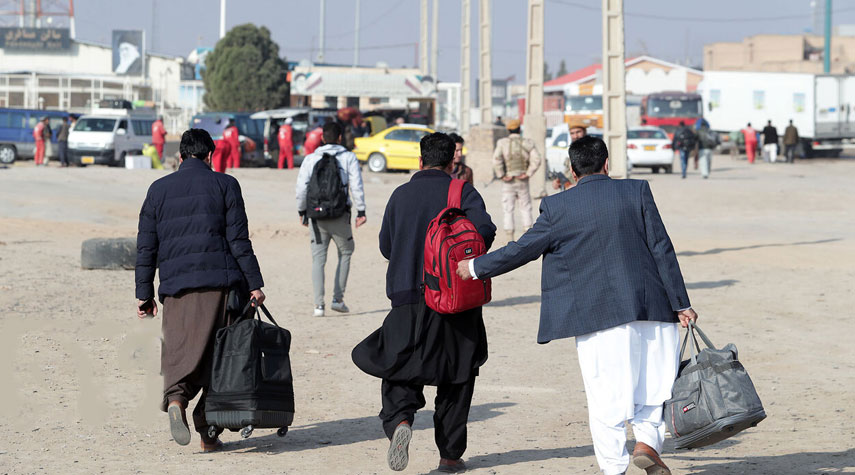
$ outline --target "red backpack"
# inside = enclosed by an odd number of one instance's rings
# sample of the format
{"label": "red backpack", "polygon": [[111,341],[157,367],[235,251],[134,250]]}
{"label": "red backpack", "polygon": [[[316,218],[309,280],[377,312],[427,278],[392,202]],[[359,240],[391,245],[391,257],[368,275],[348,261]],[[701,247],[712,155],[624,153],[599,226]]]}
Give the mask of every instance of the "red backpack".
{"label": "red backpack", "polygon": [[448,193],[447,206],[430,222],[425,240],[424,255],[424,276],[425,298],[427,306],[441,314],[455,314],[487,304],[491,299],[491,283],[489,279],[463,281],[456,273],[458,262],[484,255],[487,249],[482,237],[460,207],[464,180],[452,179]]}

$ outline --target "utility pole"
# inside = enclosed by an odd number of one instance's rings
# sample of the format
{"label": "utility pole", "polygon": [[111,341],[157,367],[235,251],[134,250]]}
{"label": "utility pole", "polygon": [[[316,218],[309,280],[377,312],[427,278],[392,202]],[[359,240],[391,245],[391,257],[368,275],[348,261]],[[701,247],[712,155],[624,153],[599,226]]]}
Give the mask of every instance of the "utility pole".
{"label": "utility pole", "polygon": [[325,34],[324,30],[325,26],[325,0],[320,0],[320,22],[319,29],[320,33],[319,42],[319,51],[317,57],[317,62],[321,64],[324,60],[324,44]]}
{"label": "utility pole", "polygon": [[431,75],[435,84],[438,80],[438,37],[439,27],[438,29],[439,21],[439,0],[432,0],[433,4],[432,18],[431,47]]}
{"label": "utility pole", "polygon": [[831,16],[832,0],[825,0],[825,16],[824,39],[824,73],[829,75],[831,67],[830,68],[831,44],[832,39],[831,32]]}
{"label": "utility pole", "polygon": [[461,18],[461,69],[460,106],[459,123],[461,134],[465,134],[469,131],[470,125],[471,91],[470,93],[471,77],[471,7],[470,0],[461,0],[462,9]]}
{"label": "utility pole", "polygon": [[357,67],[359,63],[359,39],[360,17],[360,4],[361,0],[356,0],[355,22],[354,41],[354,54],[353,67]]}
{"label": "utility pole", "polygon": [[479,31],[479,54],[480,58],[479,69],[479,105],[482,127],[491,126],[493,121],[492,114],[492,96],[491,63],[491,29],[490,0],[480,0],[479,17],[480,22]]}
{"label": "utility pole", "polygon": [[429,71],[428,64],[428,0],[420,0],[420,40],[419,44],[420,50],[420,70],[423,75],[427,75]]}
{"label": "utility pole", "polygon": [[220,16],[219,35],[219,39],[221,39],[225,36],[226,28],[226,0],[220,0]]}
{"label": "utility pole", "polygon": [[603,42],[603,115],[604,131],[603,138],[607,146],[609,154],[609,175],[615,178],[624,178],[628,176],[626,152],[626,108],[625,85],[625,56],[623,6],[623,0],[602,0]]}
{"label": "utility pole", "polygon": [[547,195],[546,188],[546,158],[545,153],[546,121],[543,111],[544,31],[544,0],[529,0],[528,5],[527,47],[526,62],[526,98],[524,116],[524,136],[533,141],[543,160],[541,165],[530,179],[530,190],[532,197],[541,198]]}

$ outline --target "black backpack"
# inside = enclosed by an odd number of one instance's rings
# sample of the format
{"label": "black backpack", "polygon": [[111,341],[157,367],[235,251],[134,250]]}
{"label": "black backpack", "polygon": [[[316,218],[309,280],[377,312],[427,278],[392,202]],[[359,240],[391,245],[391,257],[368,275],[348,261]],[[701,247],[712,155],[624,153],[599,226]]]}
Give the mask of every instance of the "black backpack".
{"label": "black backpack", "polygon": [[707,149],[713,149],[717,146],[719,141],[717,136],[714,131],[706,127],[702,127],[698,132],[700,145],[700,148]]}
{"label": "black backpack", "polygon": [[684,127],[679,129],[676,136],[676,148],[679,150],[690,150],[694,148],[697,141],[697,137],[688,127]]}
{"label": "black backpack", "polygon": [[307,203],[306,216],[311,219],[321,220],[338,218],[348,210],[347,197],[347,187],[342,181],[339,171],[339,165],[336,156],[325,152],[321,158],[315,165],[307,189]]}

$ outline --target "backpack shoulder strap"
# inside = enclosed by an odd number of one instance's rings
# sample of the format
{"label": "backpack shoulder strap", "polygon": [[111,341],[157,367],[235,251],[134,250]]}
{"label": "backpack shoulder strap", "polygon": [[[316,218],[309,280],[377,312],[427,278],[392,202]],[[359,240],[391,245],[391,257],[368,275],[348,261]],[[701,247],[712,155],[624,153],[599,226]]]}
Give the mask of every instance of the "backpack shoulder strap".
{"label": "backpack shoulder strap", "polygon": [[457,179],[452,179],[450,183],[447,200],[447,207],[452,208],[460,208],[462,204],[462,192],[465,182],[465,181]]}

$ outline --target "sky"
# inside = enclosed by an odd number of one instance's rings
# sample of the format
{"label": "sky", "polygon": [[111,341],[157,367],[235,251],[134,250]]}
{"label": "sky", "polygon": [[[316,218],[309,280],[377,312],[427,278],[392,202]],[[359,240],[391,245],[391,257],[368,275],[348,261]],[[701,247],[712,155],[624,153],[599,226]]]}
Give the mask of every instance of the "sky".
{"label": "sky", "polygon": [[[721,41],[741,41],[744,37],[759,33],[797,34],[810,30],[813,24],[811,0],[624,0],[626,56],[646,54],[665,60],[701,67],[703,44]],[[112,29],[145,29],[148,47],[153,51],[184,56],[197,46],[214,46],[219,34],[219,0],[75,0],[77,37],[109,45]],[[373,65],[381,61],[393,67],[418,65],[418,54],[420,0],[361,0],[360,65]],[[317,53],[320,27],[320,0],[227,0],[226,29],[246,22],[266,26],[280,47],[280,53],[292,62],[311,58]],[[556,72],[563,59],[569,72],[598,61],[602,53],[600,0],[545,0],[545,58],[551,72]],[[493,51],[492,68],[494,78],[514,77],[514,83],[524,83],[527,0],[492,0]],[[353,64],[356,0],[326,0],[325,63]],[[461,23],[461,0],[440,0],[438,78],[447,82],[459,82]],[[833,0],[833,25],[855,24],[855,0]],[[478,0],[472,0],[472,77],[477,79],[478,17]]]}

